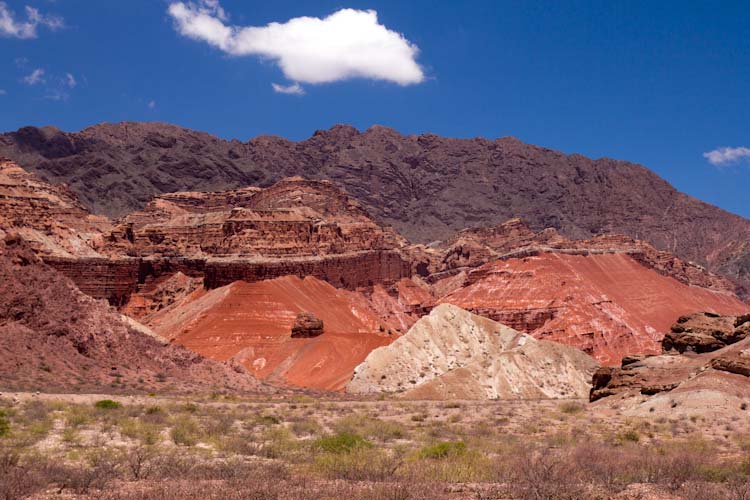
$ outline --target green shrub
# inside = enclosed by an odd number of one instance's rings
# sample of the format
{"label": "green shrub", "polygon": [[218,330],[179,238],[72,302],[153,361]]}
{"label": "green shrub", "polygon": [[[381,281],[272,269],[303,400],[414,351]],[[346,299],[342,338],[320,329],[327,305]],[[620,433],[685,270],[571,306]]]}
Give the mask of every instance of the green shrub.
{"label": "green shrub", "polygon": [[443,459],[452,456],[458,456],[463,455],[466,451],[466,444],[462,441],[455,442],[442,442],[429,446],[427,446],[421,449],[418,454],[420,459]]}
{"label": "green shrub", "polygon": [[334,435],[321,437],[314,442],[314,447],[319,450],[329,453],[339,454],[340,453],[349,453],[356,449],[369,448],[372,446],[370,442],[356,434],[348,432],[342,432]]}
{"label": "green shrub", "polygon": [[631,429],[626,431],[625,431],[618,436],[621,441],[627,441],[636,443],[640,441],[640,436],[636,430]]}
{"label": "green shrub", "polygon": [[195,445],[199,441],[200,433],[197,424],[189,417],[184,417],[175,421],[174,425],[170,431],[170,436],[173,442],[178,445],[191,446]]}
{"label": "green shrub", "polygon": [[4,412],[0,410],[0,437],[2,437],[7,436],[10,432],[10,423],[6,416],[5,412]]}
{"label": "green shrub", "polygon": [[400,424],[396,422],[383,420],[376,418],[363,415],[351,415],[338,420],[332,428],[339,433],[357,433],[367,438],[383,442],[398,439],[402,439],[406,437],[407,433],[404,427]]}
{"label": "green shrub", "polygon": [[334,453],[323,453],[317,456],[313,465],[314,470],[329,479],[336,479],[352,481],[388,481],[393,479],[397,469],[402,465],[403,461],[399,455],[376,448],[359,448],[347,453],[338,454]]}
{"label": "green shrub", "polygon": [[122,407],[122,404],[116,401],[106,399],[100,400],[95,403],[94,406],[99,409],[103,409],[107,410],[114,409],[118,409]]}
{"label": "green shrub", "polygon": [[584,406],[577,402],[568,401],[570,402],[565,402],[560,405],[559,408],[562,413],[569,414],[574,414],[579,413],[584,410]]}
{"label": "green shrub", "polygon": [[145,414],[150,415],[154,415],[163,413],[163,410],[158,406],[150,406],[145,410]]}

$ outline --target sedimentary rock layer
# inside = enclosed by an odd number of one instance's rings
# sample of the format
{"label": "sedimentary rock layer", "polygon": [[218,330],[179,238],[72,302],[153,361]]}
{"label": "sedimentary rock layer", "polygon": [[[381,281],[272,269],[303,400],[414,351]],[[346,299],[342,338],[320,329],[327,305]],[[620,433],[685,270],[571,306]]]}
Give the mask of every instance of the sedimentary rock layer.
{"label": "sedimentary rock layer", "polygon": [[0,240],[0,389],[7,390],[142,392],[199,391],[268,392],[269,388],[262,385],[238,364],[222,363],[210,360],[179,346],[171,346],[143,326],[127,319],[101,301],[95,300],[80,292],[71,281],[41,261],[19,237]]}
{"label": "sedimentary rock layer", "polygon": [[576,154],[570,155],[505,138],[495,140],[444,138],[431,134],[405,136],[388,128],[375,126],[361,133],[352,127],[339,125],[296,143],[278,137],[262,136],[246,142],[221,140],[210,135],[163,123],[125,123],[97,125],[75,133],[66,133],[51,127],[28,127],[0,136],[0,152],[55,183],[67,182],[93,212],[120,216],[144,206],[155,193],[203,190],[227,190],[251,185],[266,186],[291,175],[337,181],[381,223],[393,224],[399,232],[412,240],[426,242],[450,237],[455,231],[474,226],[488,226],[515,217],[523,218],[536,232],[552,226],[568,238],[586,239],[599,234],[620,233],[646,241],[656,247],[729,276],[747,287],[750,281],[750,221],[679,192],[644,166],[605,158],[594,160]]}
{"label": "sedimentary rock layer", "polygon": [[[364,294],[335,288],[328,283],[312,277],[302,278],[288,276],[282,278],[251,283],[239,282],[212,290],[198,289],[184,299],[148,318],[147,323],[159,334],[208,357],[219,360],[234,360],[241,363],[257,377],[274,383],[340,391],[351,377],[354,367],[362,361],[372,349],[390,343],[395,336],[387,334],[397,327],[384,321]],[[291,332],[296,316],[301,313],[312,313],[325,324],[324,334],[311,338],[292,338]]]}
{"label": "sedimentary rock layer", "polygon": [[744,313],[748,306],[729,293],[686,285],[646,267],[625,253],[577,254],[544,252],[524,257],[495,261],[467,273],[458,287],[439,298],[439,302],[450,303],[496,320],[541,339],[551,340],[576,347],[590,354],[602,364],[617,365],[625,354],[655,354],[661,351],[661,338],[675,317],[697,310],[728,314]]}
{"label": "sedimentary rock layer", "polygon": [[[672,333],[685,333],[681,340],[682,352],[675,349],[671,339],[665,337],[664,354],[651,356],[636,356],[624,358],[620,367],[603,367],[594,374],[590,401],[603,400],[601,404],[614,404],[630,413],[643,415],[658,411],[665,414],[673,414],[678,411],[694,411],[702,413],[716,411],[726,414],[744,413],[750,393],[750,340],[747,336],[747,328],[750,324],[750,317],[721,316],[712,314],[696,313],[679,319],[672,327]],[[708,347],[704,337],[710,337],[714,342]]]}
{"label": "sedimentary rock layer", "polygon": [[432,399],[477,399],[582,398],[589,393],[591,376],[597,366],[593,359],[578,350],[552,342],[540,341],[486,318],[474,315],[453,305],[443,304],[421,319],[404,335],[388,346],[376,349],[355,369],[353,378],[347,386],[347,391],[355,393],[400,392],[406,397]]}

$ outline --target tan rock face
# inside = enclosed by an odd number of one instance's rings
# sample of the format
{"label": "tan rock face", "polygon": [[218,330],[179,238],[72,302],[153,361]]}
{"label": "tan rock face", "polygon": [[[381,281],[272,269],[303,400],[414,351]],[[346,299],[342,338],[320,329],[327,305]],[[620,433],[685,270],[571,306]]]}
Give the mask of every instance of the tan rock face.
{"label": "tan rock face", "polygon": [[382,228],[373,222],[357,204],[329,182],[289,178],[265,189],[252,188],[216,193],[173,193],[160,196],[148,204],[144,210],[126,216],[118,227],[115,246],[132,255],[146,257],[177,255],[186,258],[227,257],[304,257],[396,249],[405,246],[405,241],[392,230]]}
{"label": "tan rock face", "polygon": [[101,257],[99,251],[103,245],[103,233],[109,229],[110,223],[105,217],[93,216],[80,204],[73,193],[63,186],[54,186],[43,182],[14,163],[0,157],[0,233],[12,232],[21,236],[36,253],[43,256],[68,257]]}
{"label": "tan rock face", "polygon": [[402,392],[405,397],[436,399],[452,399],[581,398],[589,393],[591,376],[597,366],[594,360],[578,350],[550,342],[540,341],[486,318],[475,315],[450,304],[442,304],[417,322],[407,333],[388,346],[376,349],[355,370],[346,390],[353,393]]}

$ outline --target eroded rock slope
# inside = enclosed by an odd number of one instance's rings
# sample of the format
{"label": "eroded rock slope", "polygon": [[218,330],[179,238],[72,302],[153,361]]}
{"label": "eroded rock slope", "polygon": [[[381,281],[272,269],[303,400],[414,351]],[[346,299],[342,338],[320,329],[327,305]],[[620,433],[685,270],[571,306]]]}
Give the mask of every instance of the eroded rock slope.
{"label": "eroded rock slope", "polygon": [[593,359],[576,349],[552,342],[540,341],[489,319],[472,314],[453,305],[442,304],[420,320],[404,335],[388,346],[376,349],[355,369],[353,379],[347,384],[347,391],[354,393],[399,392],[405,397],[431,399],[478,399],[579,398],[589,394],[591,376],[598,365]]}

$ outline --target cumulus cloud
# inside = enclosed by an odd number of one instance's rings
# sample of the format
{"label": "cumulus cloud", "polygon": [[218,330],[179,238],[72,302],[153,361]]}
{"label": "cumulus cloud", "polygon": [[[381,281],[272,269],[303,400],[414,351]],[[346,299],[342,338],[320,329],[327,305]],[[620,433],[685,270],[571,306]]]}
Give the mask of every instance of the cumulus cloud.
{"label": "cumulus cloud", "polygon": [[66,73],[66,74],[63,80],[64,85],[65,85],[70,88],[73,88],[77,86],[77,82],[74,76],[70,73]]}
{"label": "cumulus cloud", "polygon": [[168,8],[169,15],[173,18],[177,32],[186,37],[205,42],[229,55],[238,56],[258,56],[276,62],[283,73],[293,84],[286,87],[274,84],[273,89],[294,89],[293,93],[299,93],[299,83],[319,84],[355,78],[363,78],[388,81],[403,85],[417,84],[426,79],[422,69],[416,61],[419,49],[401,34],[387,28],[378,22],[377,12],[369,10],[342,9],[324,18],[306,17],[294,18],[284,23],[273,22],[265,26],[231,26],[226,23],[227,17],[217,0],[204,0],[199,2],[172,2]]}
{"label": "cumulus cloud", "polygon": [[750,148],[746,147],[723,147],[704,153],[703,155],[712,165],[719,166],[735,164],[744,161],[750,161]]}
{"label": "cumulus cloud", "polygon": [[275,92],[285,94],[304,95],[305,93],[304,89],[297,83],[292,84],[284,86],[276,83],[272,83],[272,87]]}
{"label": "cumulus cloud", "polygon": [[0,1],[0,36],[10,37],[22,39],[32,39],[37,37],[37,28],[41,26],[54,30],[64,27],[64,21],[60,17],[42,14],[38,9],[28,6],[25,7],[26,20],[22,20],[9,8],[5,2]]}
{"label": "cumulus cloud", "polygon": [[153,100],[152,100],[147,103],[147,107],[150,109],[154,109],[156,106],[156,102]]}
{"label": "cumulus cloud", "polygon": [[26,84],[31,86],[36,85],[40,83],[45,83],[44,73],[45,75],[45,70],[41,68],[38,68],[33,70],[30,74],[23,78],[22,81]]}

